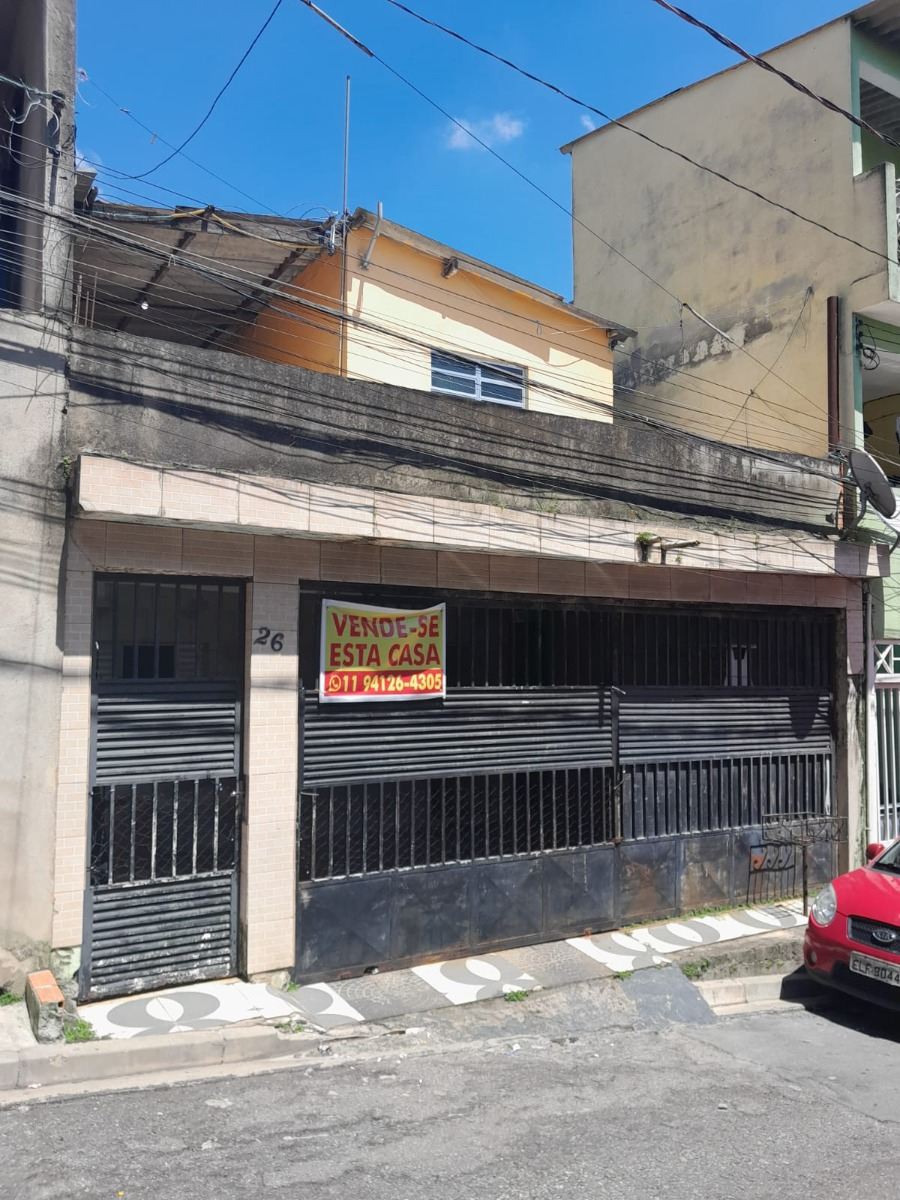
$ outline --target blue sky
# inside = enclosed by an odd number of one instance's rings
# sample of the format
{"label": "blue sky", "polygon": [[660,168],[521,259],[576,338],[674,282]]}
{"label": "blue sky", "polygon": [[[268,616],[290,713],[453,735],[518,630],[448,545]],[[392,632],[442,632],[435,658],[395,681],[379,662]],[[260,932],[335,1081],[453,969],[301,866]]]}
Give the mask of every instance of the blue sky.
{"label": "blue sky", "polygon": [[[183,0],[111,5],[108,0],[79,0],[78,66],[86,73],[76,102],[78,153],[100,165],[101,190],[112,200],[168,206],[188,203],[187,196],[225,208],[303,216],[338,210],[341,205],[344,79],[352,75],[349,207],[384,205],[386,217],[569,296],[571,291],[571,233],[569,218],[470,139],[381,65],[365,57],[298,0],[286,0],[212,116],[185,152],[228,183],[219,181],[179,156],[143,181],[123,180],[114,173],[143,173],[170,153],[160,139],[178,145],[196,125],[274,5],[274,0],[221,0],[212,8]],[[409,0],[412,6],[616,116],[734,63],[734,55],[647,0]],[[570,161],[557,148],[589,129],[589,114],[406,16],[384,0],[316,0],[326,11],[447,112],[477,130],[522,172],[568,208],[570,201]],[[761,52],[848,11],[838,0],[691,0],[682,5],[752,51]],[[121,107],[159,136],[155,141]],[[659,153],[639,144],[635,153]]]}

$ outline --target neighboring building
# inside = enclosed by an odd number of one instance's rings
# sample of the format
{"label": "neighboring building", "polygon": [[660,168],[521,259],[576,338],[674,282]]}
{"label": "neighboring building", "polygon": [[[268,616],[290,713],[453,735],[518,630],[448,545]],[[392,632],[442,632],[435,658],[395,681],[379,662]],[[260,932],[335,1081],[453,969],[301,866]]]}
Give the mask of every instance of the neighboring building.
{"label": "neighboring building", "polygon": [[[858,734],[864,654],[861,582],[886,572],[884,548],[840,542],[828,520],[842,494],[836,465],[781,453],[745,452],[609,412],[612,343],[629,330],[568,307],[555,296],[364,213],[341,244],[342,222],[281,221],[205,210],[151,210],[100,204],[82,175],[61,216],[65,270],[41,264],[41,279],[64,281],[53,360],[16,311],[1,376],[11,399],[6,437],[31,455],[9,489],[7,575],[0,582],[0,609],[26,625],[26,645],[7,644],[34,690],[3,710],[10,730],[31,748],[24,766],[10,753],[5,803],[13,938],[27,934],[31,961],[47,956],[86,998],[229,974],[310,980],[533,941],[795,890],[796,866],[766,859],[767,824],[794,826],[801,815],[844,819],[843,860],[858,853],[863,762]],[[17,395],[51,370],[55,392],[42,425]],[[27,579],[26,536],[42,549],[40,583]],[[832,869],[831,846],[818,847],[814,876]],[[44,605],[36,619],[21,597],[36,587]],[[20,254],[27,235],[14,229],[10,248]]]}
{"label": "neighboring building", "polygon": [[[900,485],[900,268],[898,262],[898,151],[751,63],[744,63],[673,93],[623,118],[625,125],[745,186],[744,191],[612,124],[563,147],[573,159],[575,300],[586,308],[614,303],[619,318],[642,329],[616,363],[616,406],[728,443],[817,456],[863,446],[876,456],[895,485]],[[771,64],[900,141],[900,2],[877,0],[767,53]],[[872,838],[900,835],[900,672],[900,594],[891,580],[867,584],[878,659],[879,687],[871,693],[869,825]],[[870,535],[884,540],[887,531],[875,520]],[[589,235],[589,229],[602,230],[604,243]]]}
{"label": "neighboring building", "polygon": [[0,407],[3,433],[0,480],[0,723],[4,735],[0,772],[0,987],[8,978],[20,982],[27,964],[47,959],[51,938],[55,816],[62,652],[58,618],[66,508],[61,465],[66,391],[65,366],[71,315],[67,295],[68,243],[55,214],[69,215],[73,201],[74,16],[71,4],[20,3],[0,5],[0,75],[25,82],[26,88],[0,82],[0,364]]}

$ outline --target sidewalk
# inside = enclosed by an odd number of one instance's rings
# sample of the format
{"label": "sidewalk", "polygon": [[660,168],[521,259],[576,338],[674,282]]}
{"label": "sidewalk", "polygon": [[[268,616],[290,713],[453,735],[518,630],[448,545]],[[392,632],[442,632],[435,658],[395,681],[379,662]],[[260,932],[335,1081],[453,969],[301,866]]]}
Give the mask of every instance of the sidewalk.
{"label": "sidewalk", "polygon": [[[291,1056],[321,1047],[322,1039],[368,1024],[375,1033],[379,1023],[510,995],[514,998],[563,986],[606,982],[630,995],[630,1002],[658,1008],[665,999],[660,991],[673,986],[670,972],[651,972],[646,987],[630,984],[632,973],[677,962],[678,956],[748,939],[798,929],[806,924],[799,900],[781,904],[696,917],[426,965],[327,984],[317,983],[281,991],[264,984],[228,981],[173,988],[161,992],[79,1006],[79,1017],[90,1023],[98,1040],[76,1045],[60,1044],[24,1047],[0,1036],[0,1092],[103,1079],[123,1079],[135,1073]],[[22,1016],[0,1009],[5,1027]],[[679,984],[688,983],[678,971]]]}

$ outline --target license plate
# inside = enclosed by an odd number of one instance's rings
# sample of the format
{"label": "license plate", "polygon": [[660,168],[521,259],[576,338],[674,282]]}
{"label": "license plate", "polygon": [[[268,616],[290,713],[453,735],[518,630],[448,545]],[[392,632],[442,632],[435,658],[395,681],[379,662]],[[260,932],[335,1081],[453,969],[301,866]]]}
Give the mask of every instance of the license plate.
{"label": "license plate", "polygon": [[893,986],[900,987],[900,967],[895,966],[878,959],[854,952],[851,956],[849,965],[852,972],[874,979]]}

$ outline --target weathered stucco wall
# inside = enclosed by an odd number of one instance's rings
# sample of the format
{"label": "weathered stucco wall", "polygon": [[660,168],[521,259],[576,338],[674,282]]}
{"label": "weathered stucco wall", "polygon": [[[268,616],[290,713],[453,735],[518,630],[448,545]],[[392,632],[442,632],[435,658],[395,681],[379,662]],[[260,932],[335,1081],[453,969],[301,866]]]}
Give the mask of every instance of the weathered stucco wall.
{"label": "weathered stucco wall", "polygon": [[21,988],[24,972],[48,961],[53,904],[53,854],[56,829],[56,796],[62,647],[59,620],[66,504],[62,440],[66,396],[65,361],[68,339],[68,241],[52,210],[71,211],[73,174],[74,4],[71,0],[19,1],[4,12],[3,28],[13,33],[0,48],[0,71],[44,90],[60,90],[66,97],[58,132],[47,135],[50,112],[44,104],[36,106],[23,130],[36,144],[67,147],[59,156],[30,153],[18,182],[25,197],[51,211],[49,216],[31,212],[16,231],[27,269],[19,296],[22,312],[0,309],[0,410],[3,433],[0,479],[0,722],[4,751],[0,765],[0,984]]}
{"label": "weathered stucco wall", "polygon": [[[340,322],[338,318],[310,308],[309,304],[287,300],[279,300],[276,306],[263,310],[256,319],[231,346],[238,352],[271,361],[328,373],[340,373]],[[338,312],[341,304],[341,261],[339,253],[333,256],[323,254],[297,275],[291,284],[283,289],[302,297],[323,308]]]}
{"label": "weathered stucco wall", "polygon": [[[628,118],[627,124],[869,247],[876,253],[848,244],[618,128],[607,127],[577,142],[573,149],[575,296],[577,305],[603,311],[612,304],[618,319],[642,331],[617,363],[617,408],[648,412],[664,420],[732,443],[822,455],[827,450],[825,306],[829,294],[844,298],[841,356],[844,436],[854,430],[852,313],[889,296],[888,264],[878,254],[897,257],[892,165],[854,179],[852,126],[749,63],[658,101]],[[850,24],[841,20],[769,54],[770,61],[847,108],[853,108]],[[602,232],[605,239],[669,290],[657,287],[588,233],[580,223]],[[688,302],[733,340],[722,338],[669,295]]]}
{"label": "weathered stucco wall", "polygon": [[71,357],[67,454],[93,453],[148,463],[185,465],[482,502],[520,509],[632,518],[657,513],[715,523],[737,521],[828,532],[827,515],[834,512],[838,489],[827,462],[785,463],[628,424],[609,425],[351,380],[258,361],[251,364],[227,352],[205,351],[121,335],[79,330]]}
{"label": "weathered stucco wall", "polygon": [[[0,986],[5,985],[3,947],[28,970],[45,957],[50,938],[61,659],[61,640],[57,626],[65,513],[64,477],[60,472],[62,411],[65,403],[64,340],[36,318],[5,313],[0,316],[0,411],[3,419],[4,443],[0,481],[0,727],[3,731],[3,752],[0,764]],[[21,983],[20,973],[11,977],[14,986]]]}

